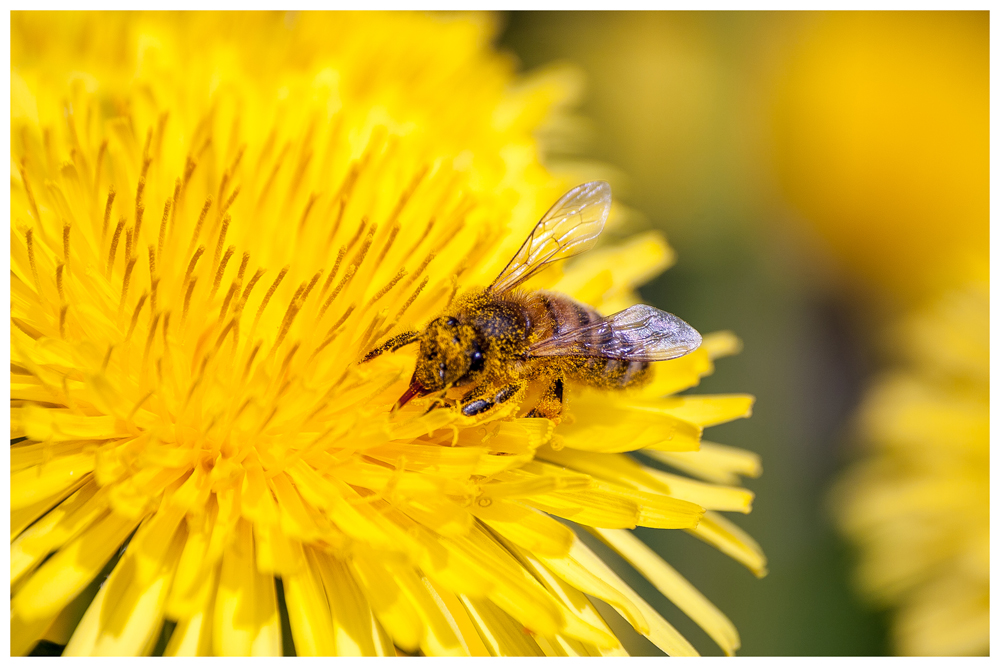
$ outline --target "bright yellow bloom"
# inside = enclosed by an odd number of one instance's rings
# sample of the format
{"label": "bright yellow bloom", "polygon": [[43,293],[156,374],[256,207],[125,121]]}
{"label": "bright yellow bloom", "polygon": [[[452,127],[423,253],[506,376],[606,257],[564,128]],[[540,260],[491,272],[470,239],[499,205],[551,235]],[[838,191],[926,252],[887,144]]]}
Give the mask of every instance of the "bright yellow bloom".
{"label": "bright yellow bloom", "polygon": [[846,533],[860,546],[859,586],[874,600],[897,611],[893,632],[897,652],[918,655],[976,654],[989,651],[988,444],[989,19],[987,12],[844,12],[818,15],[804,33],[778,103],[780,146],[778,160],[788,196],[829,246],[843,276],[881,317],[909,314],[892,340],[904,363],[874,382],[861,411],[862,435],[872,449],[836,489],[836,512]]}
{"label": "bright yellow bloom", "polygon": [[[403,14],[14,14],[12,18],[12,252],[11,651],[23,655],[44,637],[74,655],[282,654],[283,645],[301,655],[391,655],[398,651],[442,655],[616,655],[622,647],[586,596],[604,600],[668,654],[692,654],[693,647],[584,545],[571,526],[583,527],[611,546],[731,654],[740,642],[727,618],[626,529],[641,526],[687,530],[763,575],[765,560],[755,542],[717,512],[749,512],[752,494],[738,486],[739,476],[760,473],[755,455],[699,441],[704,427],[750,414],[748,395],[662,397],[692,386],[739,343],[729,334],[714,334],[689,356],[656,365],[654,382],[640,393],[610,395],[570,387],[563,422],[519,417],[530,405],[474,419],[418,401],[391,415],[415,362],[411,348],[358,365],[375,343],[434,317],[457,291],[495,278],[542,212],[570,185],[542,168],[534,133],[563,94],[557,78],[517,80],[510,62],[490,49],[488,20]],[[635,302],[633,287],[669,264],[669,248],[651,234],[590,253],[564,272],[550,271],[536,281],[610,312]],[[661,471],[649,458],[704,480]],[[646,464],[623,453],[642,449]]]}
{"label": "bright yellow bloom", "polygon": [[845,531],[860,545],[862,560],[857,580],[875,602],[898,609],[893,638],[898,652],[908,655],[972,655],[989,653],[989,311],[988,284],[984,281],[947,295],[915,315],[900,331],[896,340],[908,363],[882,378],[871,390],[862,410],[864,433],[873,450],[841,483],[836,494],[838,516]]}
{"label": "bright yellow bloom", "polygon": [[866,297],[887,295],[914,305],[943,285],[959,288],[966,280],[962,266],[969,261],[988,261],[989,215],[989,14],[985,12],[833,12],[811,15],[799,36],[776,101],[776,156],[779,175],[787,197],[826,244],[845,281]]}

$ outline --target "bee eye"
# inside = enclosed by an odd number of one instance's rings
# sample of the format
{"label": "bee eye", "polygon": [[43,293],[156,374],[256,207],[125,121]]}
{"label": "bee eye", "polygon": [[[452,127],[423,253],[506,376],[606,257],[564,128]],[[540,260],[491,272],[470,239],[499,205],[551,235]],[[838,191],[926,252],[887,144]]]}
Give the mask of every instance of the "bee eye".
{"label": "bee eye", "polygon": [[454,327],[458,325],[459,324],[459,320],[453,317],[449,317],[445,320],[445,324],[450,327]]}
{"label": "bee eye", "polygon": [[471,360],[470,369],[471,372],[476,372],[482,369],[484,362],[484,356],[479,349],[475,349],[470,356],[470,362]]}

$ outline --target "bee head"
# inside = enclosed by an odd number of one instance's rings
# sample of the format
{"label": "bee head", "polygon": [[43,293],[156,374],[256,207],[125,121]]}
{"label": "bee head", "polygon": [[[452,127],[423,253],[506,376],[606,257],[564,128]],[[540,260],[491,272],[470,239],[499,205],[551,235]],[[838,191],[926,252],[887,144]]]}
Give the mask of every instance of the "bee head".
{"label": "bee head", "polygon": [[458,384],[470,374],[482,368],[484,359],[481,345],[475,328],[453,317],[445,316],[432,321],[421,335],[420,350],[415,371],[415,379],[427,392],[438,391]]}

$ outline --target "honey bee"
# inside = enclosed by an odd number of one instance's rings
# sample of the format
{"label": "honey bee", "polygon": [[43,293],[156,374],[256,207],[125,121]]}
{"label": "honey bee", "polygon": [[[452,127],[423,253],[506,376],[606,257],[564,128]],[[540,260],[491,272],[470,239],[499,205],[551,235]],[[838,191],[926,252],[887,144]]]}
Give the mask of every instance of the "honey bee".
{"label": "honey bee", "polygon": [[525,291],[517,288],[547,265],[583,253],[595,244],[605,225],[611,205],[611,190],[607,182],[595,181],[572,188],[549,209],[498,277],[487,288],[468,292],[420,331],[411,331],[395,336],[368,353],[362,362],[413,343],[420,343],[419,353],[409,387],[395,404],[394,411],[414,398],[445,391],[453,387],[472,386],[457,403],[443,398],[444,403],[454,405],[466,416],[478,415],[524,395],[529,382],[544,387],[540,398],[527,416],[560,419],[565,381],[606,389],[624,389],[640,386],[651,377],[650,363],[684,356],[701,345],[700,333],[676,316],[647,305],[635,305],[605,318],[592,308],[565,295],[543,290]]}

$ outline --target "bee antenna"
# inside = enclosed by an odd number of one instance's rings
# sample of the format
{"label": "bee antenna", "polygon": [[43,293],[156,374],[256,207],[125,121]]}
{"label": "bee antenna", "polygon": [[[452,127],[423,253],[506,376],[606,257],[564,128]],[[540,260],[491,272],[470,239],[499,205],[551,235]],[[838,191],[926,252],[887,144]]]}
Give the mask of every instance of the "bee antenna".
{"label": "bee antenna", "polygon": [[393,337],[370,351],[363,357],[359,363],[364,363],[386,352],[393,352],[405,346],[419,341],[420,333],[416,331],[408,331]]}

